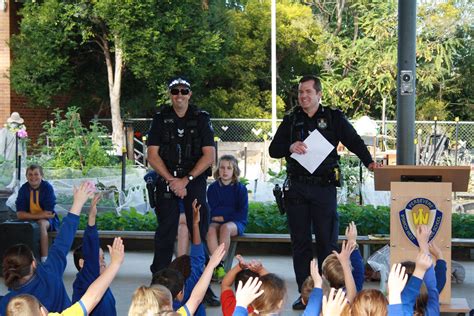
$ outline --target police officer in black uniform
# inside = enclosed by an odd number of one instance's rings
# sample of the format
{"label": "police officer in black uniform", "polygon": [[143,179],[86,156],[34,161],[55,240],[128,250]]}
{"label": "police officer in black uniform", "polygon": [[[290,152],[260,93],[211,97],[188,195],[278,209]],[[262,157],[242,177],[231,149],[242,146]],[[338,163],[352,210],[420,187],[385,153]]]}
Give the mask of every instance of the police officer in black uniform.
{"label": "police officer in black uniform", "polygon": [[152,274],[168,266],[171,261],[179,222],[179,215],[178,199],[183,199],[188,229],[192,236],[192,222],[193,216],[192,203],[195,198],[201,206],[200,211],[200,230],[201,238],[204,242],[208,229],[209,217],[206,199],[207,174],[214,162],[215,148],[213,130],[208,113],[188,103],[192,95],[190,82],[181,77],[171,79],[168,85],[172,106],[163,105],[154,117],[148,136],[148,159],[150,164],[159,176],[156,185],[156,204],[155,211],[158,223],[155,235],[155,249],[153,262],[150,267]]}
{"label": "police officer in black uniform", "polygon": [[[351,151],[357,155],[368,169],[373,171],[375,164],[363,141],[341,111],[319,106],[322,93],[321,81],[316,76],[305,76],[300,79],[298,90],[298,99],[299,105],[290,111],[284,118],[282,123],[279,127],[269,148],[270,156],[274,158],[286,158],[287,164],[287,178],[283,186],[284,201],[291,237],[294,268],[299,291],[304,281],[310,274],[310,262],[313,258],[312,243],[312,229],[315,234],[317,243],[316,252],[320,268],[325,258],[334,250],[337,250],[339,224],[337,211],[336,188],[340,183],[339,158],[336,148],[340,141]],[[293,153],[306,154],[307,147],[304,141],[309,134],[316,129],[335,147],[318,168],[312,174],[289,155]],[[300,296],[293,304],[293,309],[305,309]]]}

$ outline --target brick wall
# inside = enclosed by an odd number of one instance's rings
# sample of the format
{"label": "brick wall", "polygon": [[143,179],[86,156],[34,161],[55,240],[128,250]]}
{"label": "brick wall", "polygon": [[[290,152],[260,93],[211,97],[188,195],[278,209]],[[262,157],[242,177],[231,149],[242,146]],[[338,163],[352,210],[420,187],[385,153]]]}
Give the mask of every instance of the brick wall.
{"label": "brick wall", "polygon": [[19,24],[20,18],[17,13],[23,4],[10,0],[7,12],[0,12],[0,128],[5,124],[7,119],[14,110],[19,113],[22,118],[24,118],[26,127],[33,144],[36,143],[38,136],[43,132],[41,122],[52,120],[52,109],[58,107],[62,107],[67,103],[68,97],[58,97],[54,98],[54,106],[50,109],[26,107],[27,99],[15,93],[11,88],[9,79],[7,78],[12,58],[11,52],[7,43],[11,37],[11,35],[19,32]]}
{"label": "brick wall", "polygon": [[11,57],[9,47],[7,43],[10,38],[10,26],[11,16],[10,7],[8,6],[6,12],[0,10],[0,122],[0,126],[6,123],[6,119],[10,116],[10,81],[7,77],[10,65],[10,61]]}
{"label": "brick wall", "polygon": [[51,120],[53,117],[52,113],[54,108],[62,107],[67,103],[68,99],[67,97],[54,97],[54,106],[50,108],[31,108],[26,106],[27,100],[26,98],[18,95],[13,91],[11,93],[11,111],[14,112],[15,111],[19,113],[21,117],[25,120],[24,124],[25,124],[28,134],[29,138],[32,140],[32,144],[36,143],[38,137],[43,131],[42,126],[42,122]]}

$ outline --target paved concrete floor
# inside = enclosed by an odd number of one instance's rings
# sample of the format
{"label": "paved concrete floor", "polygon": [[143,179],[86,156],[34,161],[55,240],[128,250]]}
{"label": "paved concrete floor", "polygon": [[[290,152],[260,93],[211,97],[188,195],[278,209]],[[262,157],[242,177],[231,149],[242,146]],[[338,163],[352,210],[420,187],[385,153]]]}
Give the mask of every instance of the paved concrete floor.
{"label": "paved concrete floor", "polygon": [[[115,296],[117,303],[118,316],[126,316],[133,292],[140,285],[148,285],[150,281],[149,265],[152,260],[152,253],[148,252],[143,252],[131,251],[126,254],[125,261],[117,277],[112,284],[112,290]],[[291,310],[291,303],[297,296],[297,292],[291,257],[282,255],[263,255],[258,257],[260,258],[269,271],[276,273],[285,279],[288,290],[288,295],[281,315],[299,315],[302,314]],[[464,284],[452,284],[452,297],[463,297],[467,299],[470,307],[474,308],[474,261],[463,261],[462,263],[466,270],[466,278]],[[68,255],[68,264],[64,276],[65,283],[70,295],[72,294],[72,283],[75,277],[76,271],[73,263],[72,254]],[[222,315],[220,308],[207,308],[207,315],[212,316]],[[378,287],[378,283],[370,282],[363,286],[375,288]],[[216,294],[220,292],[218,284],[213,283],[212,287]],[[5,293],[6,289],[2,281],[0,287],[0,293]],[[257,259],[257,256],[247,256],[246,259]]]}

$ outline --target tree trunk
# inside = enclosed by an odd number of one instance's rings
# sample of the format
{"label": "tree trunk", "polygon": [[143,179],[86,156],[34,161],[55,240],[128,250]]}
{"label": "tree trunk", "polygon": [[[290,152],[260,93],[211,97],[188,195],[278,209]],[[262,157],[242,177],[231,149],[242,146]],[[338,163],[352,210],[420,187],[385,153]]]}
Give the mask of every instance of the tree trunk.
{"label": "tree trunk", "polygon": [[122,155],[122,149],[124,145],[124,141],[123,122],[121,117],[120,108],[121,86],[121,81],[123,65],[123,54],[119,39],[115,36],[115,68],[112,62],[108,41],[104,38],[102,42],[107,69],[109,93],[111,111],[112,131],[112,141],[116,155]]}

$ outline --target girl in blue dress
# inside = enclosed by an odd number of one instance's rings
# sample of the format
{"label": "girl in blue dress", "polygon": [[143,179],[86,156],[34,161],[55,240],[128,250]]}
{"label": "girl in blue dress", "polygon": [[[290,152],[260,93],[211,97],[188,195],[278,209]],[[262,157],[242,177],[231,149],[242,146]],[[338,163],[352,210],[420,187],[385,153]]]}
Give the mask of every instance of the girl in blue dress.
{"label": "girl in blue dress", "polygon": [[[219,158],[218,166],[213,175],[216,181],[211,184],[208,188],[207,195],[210,212],[210,217],[211,221],[207,235],[207,243],[210,254],[214,253],[220,243],[224,243],[227,255],[230,245],[231,237],[243,234],[247,225],[248,207],[248,194],[245,185],[239,182],[240,171],[237,160],[233,155],[225,155]],[[223,266],[223,262],[214,270],[214,279],[222,279],[225,275],[225,271]]]}

